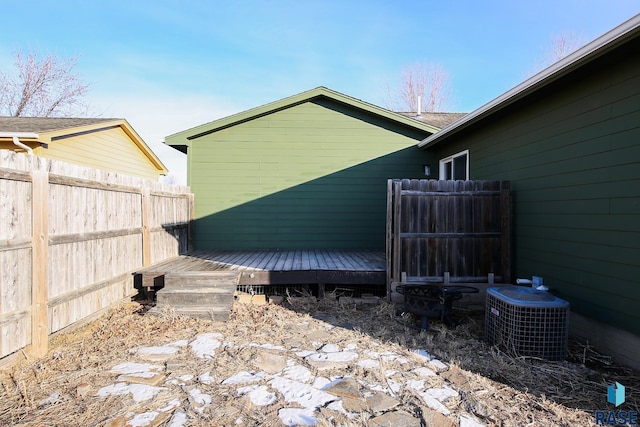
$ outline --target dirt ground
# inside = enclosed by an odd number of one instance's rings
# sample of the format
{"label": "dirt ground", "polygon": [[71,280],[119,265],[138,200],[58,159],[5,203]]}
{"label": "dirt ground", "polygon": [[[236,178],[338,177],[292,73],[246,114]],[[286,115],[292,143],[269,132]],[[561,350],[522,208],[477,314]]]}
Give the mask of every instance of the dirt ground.
{"label": "dirt ground", "polygon": [[[400,314],[398,307],[383,301],[376,305],[345,304],[328,298],[316,302],[285,301],[282,305],[257,305],[235,304],[229,321],[223,323],[187,318],[166,311],[159,316],[147,315],[147,305],[134,302],[123,305],[88,325],[52,337],[48,354],[39,360],[24,359],[0,371],[0,426],[123,426],[132,415],[169,402],[178,392],[161,394],[151,401],[136,402],[128,395],[95,396],[96,390],[115,382],[110,369],[121,362],[134,360],[136,349],[145,346],[157,346],[180,340],[191,340],[204,333],[219,333],[235,344],[220,351],[213,360],[195,359],[186,354],[171,362],[175,371],[179,367],[196,375],[206,371],[217,378],[226,378],[240,371],[255,371],[256,345],[266,345],[312,349],[319,346],[315,332],[324,331],[326,339],[322,344],[351,345],[359,351],[391,352],[411,357],[411,349],[424,349],[449,367],[438,373],[438,382],[449,384],[459,395],[446,403],[451,413],[447,416],[426,406],[411,389],[403,389],[396,397],[401,404],[394,410],[402,410],[419,420],[419,425],[462,426],[460,414],[471,414],[481,425],[512,426],[595,425],[594,412],[598,410],[638,411],[640,376],[637,371],[616,365],[586,345],[571,341],[568,361],[551,362],[533,358],[511,357],[482,341],[483,314],[456,311],[453,316],[460,323],[453,329],[432,320],[431,325],[438,332],[426,332],[419,329],[419,319]],[[280,400],[268,406],[257,406],[218,381],[207,386],[200,384],[200,389],[207,392],[212,401],[207,410],[197,411],[184,404],[187,420],[181,425],[167,418],[155,425],[217,426],[238,425],[282,425],[277,413],[285,404]],[[321,409],[317,414],[319,426],[375,426],[374,415],[364,408],[358,417],[351,417]],[[351,363],[330,374],[372,383],[382,375]],[[606,401],[607,386],[616,381],[626,386],[626,402],[616,409]],[[384,369],[402,370],[408,367],[390,362]],[[411,358],[412,368],[421,362]],[[174,390],[185,390],[184,384]]]}

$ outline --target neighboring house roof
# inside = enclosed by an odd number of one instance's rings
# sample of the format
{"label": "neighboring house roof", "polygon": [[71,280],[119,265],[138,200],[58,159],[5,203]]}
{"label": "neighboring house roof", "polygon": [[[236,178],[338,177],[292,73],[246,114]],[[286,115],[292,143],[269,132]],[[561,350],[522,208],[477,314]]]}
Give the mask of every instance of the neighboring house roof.
{"label": "neighboring house roof", "polygon": [[31,117],[0,117],[0,131],[5,132],[25,132],[38,133],[64,130],[77,127],[92,125],[119,120],[112,118],[53,118]]}
{"label": "neighboring house roof", "polygon": [[426,148],[432,146],[465,129],[491,115],[508,107],[518,101],[536,92],[579,68],[632,39],[640,35],[640,14],[639,14],[562,59],[489,102],[454,122],[440,131],[426,138],[418,144],[419,147]]}
{"label": "neighboring house roof", "polygon": [[397,113],[413,119],[423,122],[440,129],[444,128],[459,119],[466,115],[467,113],[436,112],[422,112],[418,116],[416,112],[399,112]]}
{"label": "neighboring house roof", "polygon": [[58,140],[87,133],[99,132],[103,130],[119,127],[126,133],[140,150],[158,170],[160,174],[165,174],[169,171],[164,164],[125,119],[111,118],[53,118],[31,117],[0,117],[0,138],[7,137],[11,134],[27,134],[23,137],[26,142],[30,140],[43,144],[51,144]]}
{"label": "neighboring house roof", "polygon": [[319,98],[326,98],[404,125],[431,133],[438,132],[440,128],[425,122],[416,120],[399,113],[394,112],[332,90],[322,86],[267,104],[251,109],[214,121],[168,136],[165,142],[176,148],[185,146],[181,145],[188,140],[193,140],[208,134],[291,107]]}

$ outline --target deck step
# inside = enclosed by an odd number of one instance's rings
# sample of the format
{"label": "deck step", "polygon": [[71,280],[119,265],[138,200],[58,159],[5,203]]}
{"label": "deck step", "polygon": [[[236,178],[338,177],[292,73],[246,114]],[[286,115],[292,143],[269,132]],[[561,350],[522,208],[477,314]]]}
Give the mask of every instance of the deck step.
{"label": "deck step", "polygon": [[233,305],[238,279],[238,273],[219,271],[183,271],[166,273],[164,287],[156,293],[156,306],[160,311],[165,307],[170,307],[178,314],[215,320],[226,320]]}
{"label": "deck step", "polygon": [[161,315],[164,309],[170,307],[175,314],[215,321],[223,322],[229,320],[230,308],[224,307],[211,307],[207,306],[203,307],[193,306],[187,307],[165,306],[155,306],[148,311],[148,314],[153,315]]}
{"label": "deck step", "polygon": [[197,287],[177,289],[172,289],[166,287],[156,293],[156,305],[161,306],[166,305],[183,307],[187,306],[210,305],[231,305],[233,301],[233,290],[228,288],[208,287]]}
{"label": "deck step", "polygon": [[240,275],[236,272],[220,271],[184,271],[182,272],[173,272],[165,274],[164,283],[165,288],[185,288],[205,286],[213,286],[225,288],[228,287],[233,287],[234,291]]}

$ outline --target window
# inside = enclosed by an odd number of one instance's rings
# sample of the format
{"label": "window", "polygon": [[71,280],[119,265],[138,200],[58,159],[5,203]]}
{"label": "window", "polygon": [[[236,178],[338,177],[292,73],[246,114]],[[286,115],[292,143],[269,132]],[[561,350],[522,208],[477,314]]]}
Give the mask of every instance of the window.
{"label": "window", "polygon": [[469,151],[466,150],[440,160],[440,180],[469,180]]}

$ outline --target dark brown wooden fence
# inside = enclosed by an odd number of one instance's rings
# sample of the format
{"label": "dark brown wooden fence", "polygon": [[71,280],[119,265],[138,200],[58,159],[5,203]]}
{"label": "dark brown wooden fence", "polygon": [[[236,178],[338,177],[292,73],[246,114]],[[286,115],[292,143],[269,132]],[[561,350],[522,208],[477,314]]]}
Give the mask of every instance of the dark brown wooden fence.
{"label": "dark brown wooden fence", "polygon": [[388,180],[387,225],[387,272],[388,292],[390,296],[393,283],[485,283],[490,282],[507,283],[511,281],[510,245],[511,223],[510,212],[511,200],[509,182],[491,181],[468,181],[412,180]]}

